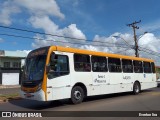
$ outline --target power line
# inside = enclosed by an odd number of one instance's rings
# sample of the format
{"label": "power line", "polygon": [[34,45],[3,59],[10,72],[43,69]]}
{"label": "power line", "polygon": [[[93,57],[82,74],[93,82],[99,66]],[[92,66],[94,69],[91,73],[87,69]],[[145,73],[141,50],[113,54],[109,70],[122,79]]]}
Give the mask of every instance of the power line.
{"label": "power line", "polygon": [[[66,42],[64,41],[59,41],[55,40],[57,41],[53,40],[47,40],[39,38],[35,38],[23,36],[18,35],[8,34],[3,33],[1,34],[0,32],[0,35],[8,36],[17,37],[15,38],[20,38],[31,39],[36,40],[34,39],[42,41],[43,40],[51,42],[55,42],[66,43],[75,44],[84,45],[88,45],[90,44],[79,43],[75,43],[67,41]],[[115,46],[111,46],[107,45],[109,46],[105,45],[93,45],[91,46],[95,46],[108,47],[116,47],[123,48],[127,48],[129,47],[121,46],[117,46],[113,45]]]}
{"label": "power line", "polygon": [[159,55],[152,53],[149,52],[144,50],[141,50],[141,51],[155,56],[160,57],[160,55]]}
{"label": "power line", "polygon": [[[125,47],[124,44],[117,44],[116,47],[115,44],[113,43],[107,42],[95,41],[83,39],[76,38],[63,36],[55,35],[47,33],[40,32],[29,30],[17,28],[12,27],[0,26],[2,28],[11,29],[19,31],[34,33],[36,33],[46,35],[57,37],[67,38],[69,39],[80,40],[78,41],[85,40],[87,42],[101,43],[104,44],[104,43],[107,44],[105,43],[112,45],[114,45],[114,46],[106,46],[106,44],[105,47],[114,47],[129,48],[127,47]],[[81,44],[83,43],[72,43],[68,41],[69,42],[61,41],[47,40],[39,38],[35,38],[23,36],[16,35],[10,34],[1,33],[0,35],[2,35],[16,37],[28,39],[33,39],[42,40],[56,42],[66,43],[75,44],[79,44],[83,45]],[[133,49],[133,46],[127,43],[129,42],[126,41],[122,38],[128,46],[132,48],[130,49]],[[140,47],[140,48],[148,50],[158,54],[160,53],[153,51],[146,48]],[[138,22],[133,22],[135,23],[129,24],[127,25],[130,26],[133,24],[133,25],[139,23],[140,21]],[[104,46],[104,45],[92,45],[95,46]],[[87,44],[83,44],[84,45],[89,45]],[[136,28],[138,27],[136,26],[135,26]],[[139,27],[138,28],[139,30]]]}
{"label": "power line", "polygon": [[[39,38],[35,38],[23,36],[16,35],[10,34],[1,34],[0,32],[0,35],[2,35],[14,37],[23,38],[27,39],[31,39],[35,40],[36,39],[42,41],[43,40],[51,42],[55,42],[66,43],[74,44],[83,45],[87,45],[89,44],[79,43],[74,43],[67,41],[68,42],[62,41],[57,41],[51,40],[47,40]],[[91,45],[93,46],[106,47],[116,47],[123,48],[127,48],[129,47],[119,46],[113,46],[99,45]],[[159,55],[148,52],[144,50],[140,50],[143,52],[147,52],[146,53],[159,57],[160,57]],[[131,49],[133,48],[128,48]],[[119,51],[122,52],[124,51]],[[125,51],[126,51],[126,50],[125,49]],[[118,53],[119,53],[119,52],[118,51]]]}
{"label": "power line", "polygon": [[[13,27],[1,26],[0,27],[3,28],[10,29],[24,32],[35,33],[49,36],[58,37],[64,38],[77,40],[81,41],[82,40],[88,41],[91,42],[89,41],[100,43],[105,43],[112,44],[114,43],[106,42],[98,41],[94,41],[87,39],[83,39],[71,37],[63,36],[53,34],[41,32],[35,31],[24,29],[17,28]],[[125,45],[123,44],[118,44],[121,45]]]}
{"label": "power line", "polygon": [[57,37],[69,38],[70,39],[84,40],[86,39],[82,39],[70,37],[63,36],[50,34],[49,33],[45,33],[36,31],[29,30],[17,28],[12,27],[0,26],[1,28],[12,29],[14,30],[26,32],[35,33],[46,35]]}
{"label": "power line", "polygon": [[[139,48],[140,48],[150,51],[155,54],[160,54],[160,53],[154,51],[146,48],[144,48],[140,46]],[[139,49],[140,51],[142,50],[140,49]]]}
{"label": "power line", "polygon": [[[129,44],[123,37],[117,36],[112,36],[114,37],[118,37],[122,39],[127,45],[128,46],[132,48],[130,49],[134,49],[134,46]],[[144,48],[140,46],[138,47],[146,50],[148,50],[157,54],[159,54],[159,53],[146,48]],[[138,50],[140,50],[139,48]],[[118,53],[120,53],[119,51]],[[123,51],[122,50],[122,52],[123,52]]]}
{"label": "power line", "polygon": [[[76,44],[83,45],[87,45],[89,44],[75,43],[71,42],[67,41],[69,42],[61,41],[59,41],[55,40],[57,41],[51,40],[47,40],[39,38],[27,37],[29,36],[25,37],[27,36],[23,36],[11,34],[0,33],[0,35],[9,36],[14,37],[27,39],[31,39],[36,40],[34,39],[39,40],[43,40],[51,42],[58,42],[65,43]],[[115,46],[111,46],[107,45],[109,46],[105,45],[93,45],[92,43],[92,46],[97,46],[110,47],[116,47],[123,48],[127,48],[129,47],[121,46],[117,46],[113,45]],[[144,51],[142,49],[145,49],[155,53],[158,54],[159,54],[159,53],[146,48],[139,47],[142,48],[141,51]],[[90,42],[95,42],[93,41],[87,41]],[[123,52],[124,51],[121,51],[117,53]],[[131,49],[133,49],[132,46]]]}
{"label": "power line", "polygon": [[118,37],[122,39],[128,46],[131,46],[123,37],[119,36],[112,36],[114,37]]}
{"label": "power line", "polygon": [[127,48],[127,49],[121,51],[115,52],[118,53],[118,54],[122,52],[126,52],[126,50],[134,50],[131,48]]}
{"label": "power line", "polygon": [[154,41],[147,43],[146,43],[140,46],[144,46],[144,45],[156,42],[160,42],[160,40],[156,40],[158,41]]}

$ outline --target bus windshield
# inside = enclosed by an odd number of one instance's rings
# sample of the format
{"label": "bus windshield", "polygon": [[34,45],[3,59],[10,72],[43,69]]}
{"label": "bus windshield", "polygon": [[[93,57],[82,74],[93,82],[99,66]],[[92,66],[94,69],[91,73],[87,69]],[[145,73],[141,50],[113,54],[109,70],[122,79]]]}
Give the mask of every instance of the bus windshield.
{"label": "bus windshield", "polygon": [[26,64],[25,68],[26,66],[25,71],[25,80],[33,80],[33,81],[37,80],[41,80],[43,79],[43,75],[45,66],[46,59],[46,55],[40,55],[36,56],[27,58],[26,63]]}

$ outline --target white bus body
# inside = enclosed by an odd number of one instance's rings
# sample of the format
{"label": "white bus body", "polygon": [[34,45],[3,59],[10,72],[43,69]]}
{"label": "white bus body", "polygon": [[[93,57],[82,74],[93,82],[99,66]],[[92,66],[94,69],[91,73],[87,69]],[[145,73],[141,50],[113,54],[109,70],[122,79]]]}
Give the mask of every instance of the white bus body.
{"label": "white bus body", "polygon": [[[138,73],[132,72],[134,73],[115,72],[115,73],[107,71],[105,72],[93,72],[92,70],[87,72],[81,72],[75,71],[74,60],[74,52],[52,51],[53,53],[59,55],[64,55],[68,57],[69,70],[69,74],[49,79],[47,76],[46,83],[46,92],[42,89],[39,90],[34,92],[27,91],[27,87],[23,89],[22,85],[21,95],[23,98],[36,100],[41,101],[47,101],[58,100],[62,99],[71,98],[72,94],[72,90],[74,86],[78,86],[82,87],[83,91],[86,96],[90,96],[107,94],[116,93],[126,92],[133,91],[135,82],[139,83],[140,87],[140,90],[143,90],[155,87],[157,86],[156,79],[156,73],[152,72],[153,73]],[[89,54],[90,58],[92,55]],[[91,67],[93,67],[92,65],[91,63]],[[133,61],[132,59],[129,60]],[[107,55],[106,58],[108,58]],[[122,58],[119,59],[122,60]]]}

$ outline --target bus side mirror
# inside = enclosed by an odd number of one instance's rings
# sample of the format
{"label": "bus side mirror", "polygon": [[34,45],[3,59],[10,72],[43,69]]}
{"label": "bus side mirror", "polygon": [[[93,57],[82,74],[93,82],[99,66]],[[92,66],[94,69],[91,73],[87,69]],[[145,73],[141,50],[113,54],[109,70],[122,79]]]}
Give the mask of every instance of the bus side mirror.
{"label": "bus side mirror", "polygon": [[50,69],[50,64],[46,65],[46,74],[48,74],[49,73],[51,68]]}

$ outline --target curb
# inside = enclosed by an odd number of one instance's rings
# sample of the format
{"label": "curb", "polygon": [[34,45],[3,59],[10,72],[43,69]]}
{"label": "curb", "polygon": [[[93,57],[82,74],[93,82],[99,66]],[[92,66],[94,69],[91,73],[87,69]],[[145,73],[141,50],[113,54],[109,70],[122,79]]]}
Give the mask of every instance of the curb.
{"label": "curb", "polygon": [[0,89],[1,89],[14,88],[20,88],[20,85],[0,85]]}

